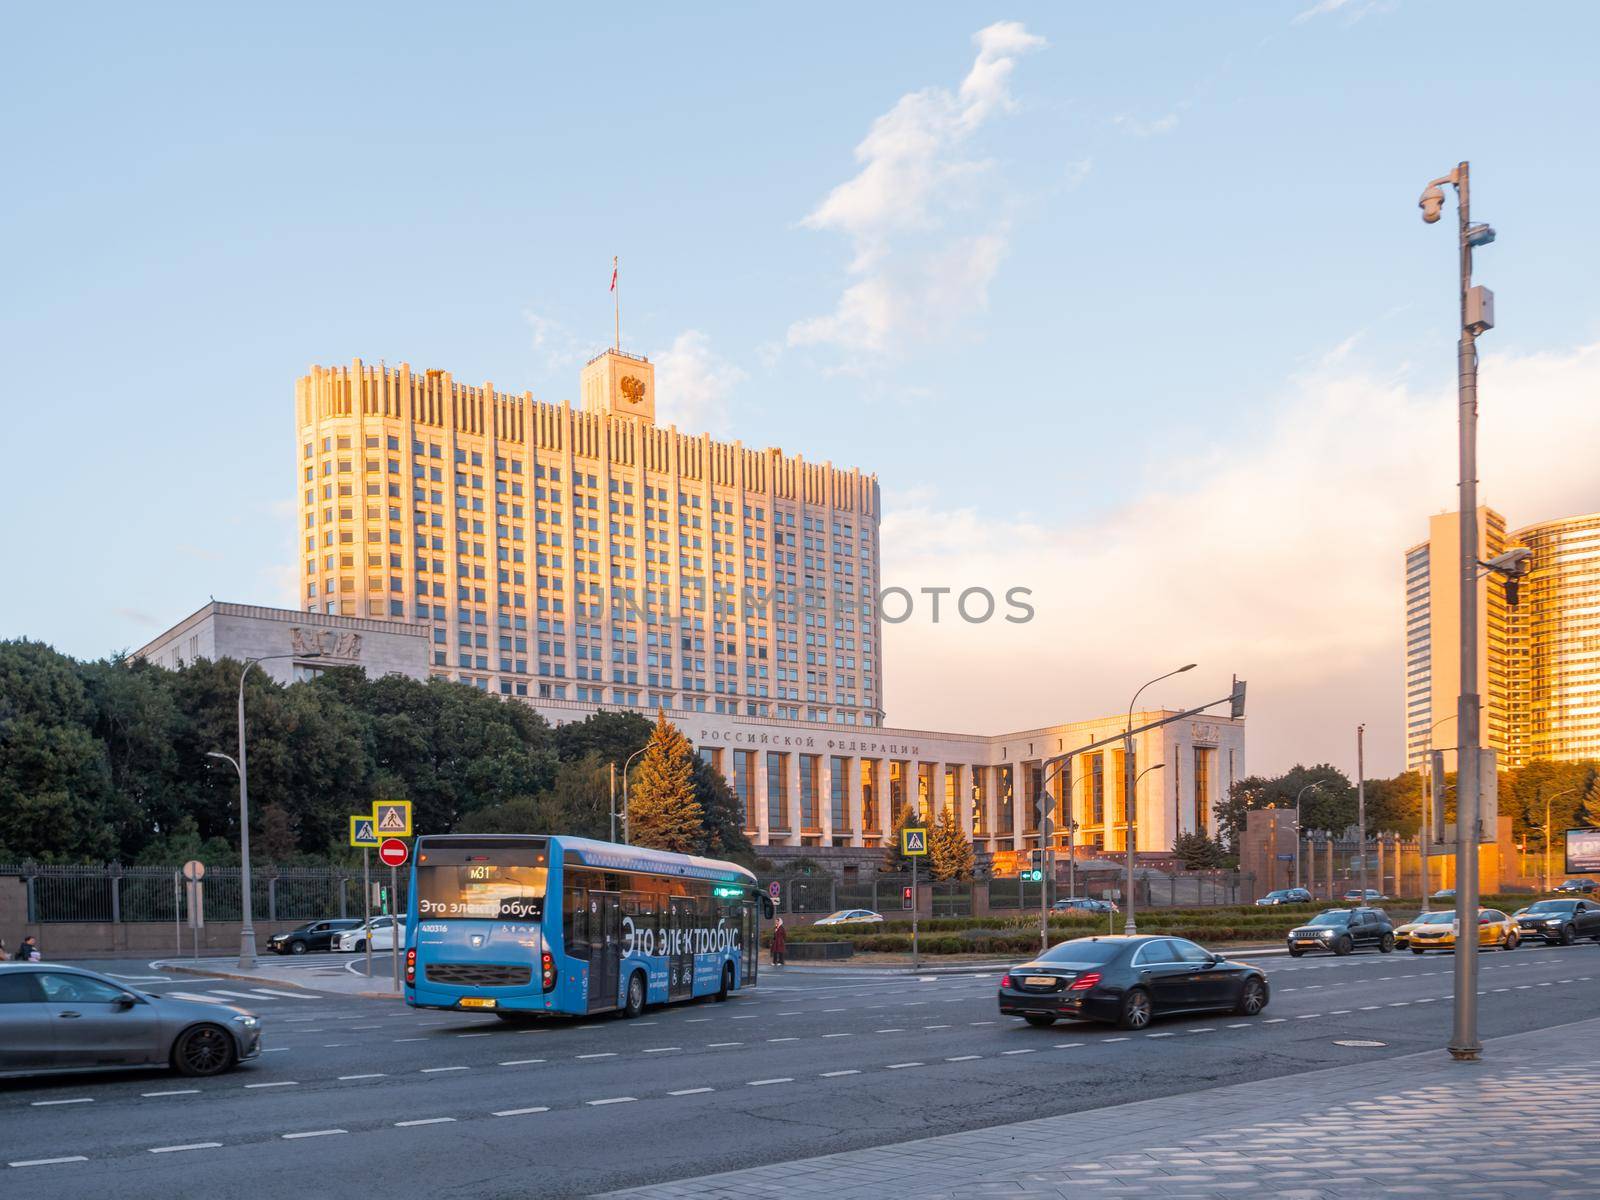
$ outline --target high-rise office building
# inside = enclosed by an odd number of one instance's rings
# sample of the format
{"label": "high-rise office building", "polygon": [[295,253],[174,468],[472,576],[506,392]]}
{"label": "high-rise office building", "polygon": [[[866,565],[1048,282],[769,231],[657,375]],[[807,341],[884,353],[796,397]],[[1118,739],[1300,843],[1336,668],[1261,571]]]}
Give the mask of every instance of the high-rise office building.
{"label": "high-rise office building", "polygon": [[307,611],[418,622],[430,628],[432,673],[504,695],[854,725],[882,725],[879,487],[873,475],[655,425],[655,367],[643,357],[608,349],[583,367],[580,409],[457,382],[447,372],[383,366],[315,367],[297,382],[297,478],[302,546],[301,605]]}
{"label": "high-rise office building", "polygon": [[1517,672],[1517,709],[1524,760],[1600,759],[1600,512],[1526,526],[1512,534],[1513,542],[1532,549],[1532,572],[1523,586],[1515,621],[1523,645]]}
{"label": "high-rise office building", "polygon": [[[1509,607],[1504,582],[1497,574],[1479,572],[1479,671],[1484,745],[1497,751],[1501,768],[1515,768],[1531,761],[1600,757],[1600,513],[1555,520],[1507,532],[1503,517],[1485,506],[1478,511],[1480,555],[1485,561],[1519,545],[1533,550],[1532,573],[1521,583],[1519,604]],[[1455,716],[1459,687],[1459,603],[1461,578],[1457,513],[1430,517],[1429,539],[1405,551],[1407,768],[1419,769],[1430,749],[1456,746]]]}
{"label": "high-rise office building", "polygon": [[[1460,687],[1460,591],[1459,514],[1451,512],[1430,517],[1428,539],[1406,550],[1405,596],[1406,600],[1406,762],[1408,769],[1419,769],[1430,749],[1456,746],[1455,718]],[[1500,752],[1504,764],[1508,730],[1508,629],[1504,587],[1497,577],[1478,579],[1478,677],[1483,710],[1481,724],[1483,744]],[[1493,510],[1482,506],[1477,511],[1480,558],[1487,559],[1503,552],[1507,544],[1504,518]]]}

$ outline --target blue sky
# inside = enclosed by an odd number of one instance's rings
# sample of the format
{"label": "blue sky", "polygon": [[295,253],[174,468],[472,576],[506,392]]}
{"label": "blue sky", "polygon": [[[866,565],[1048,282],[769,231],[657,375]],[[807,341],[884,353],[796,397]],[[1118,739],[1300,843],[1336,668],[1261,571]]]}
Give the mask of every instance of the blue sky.
{"label": "blue sky", "polygon": [[[1353,723],[1365,720],[1379,769],[1399,763],[1399,553],[1452,498],[1452,238],[1418,222],[1414,200],[1428,179],[1471,157],[1476,211],[1501,233],[1479,262],[1501,311],[1485,353],[1485,436],[1497,401],[1539,439],[1485,447],[1485,491],[1514,524],[1600,507],[1595,471],[1554,467],[1540,448],[1595,405],[1598,249],[1584,218],[1600,190],[1594,143],[1598,11],[1591,6],[1292,0],[1284,4],[624,6],[586,15],[508,7],[467,13],[420,5],[105,8],[67,20],[37,6],[8,17],[14,56],[0,90],[8,185],[0,193],[0,325],[9,377],[8,558],[19,579],[0,602],[0,635],[31,635],[86,657],[136,645],[207,599],[294,602],[292,383],[308,364],[387,358],[554,400],[575,396],[578,365],[610,338],[609,260],[622,255],[624,343],[661,361],[663,404],[689,425],[878,471],[887,497],[887,582],[1035,586],[1042,622],[1006,631],[907,623],[888,636],[890,721],[986,731],[1091,715],[1201,647],[1208,677],[1160,699],[1203,699],[1233,672],[1253,677],[1252,767],[1353,757]],[[850,295],[874,301],[865,324],[851,315]]]}

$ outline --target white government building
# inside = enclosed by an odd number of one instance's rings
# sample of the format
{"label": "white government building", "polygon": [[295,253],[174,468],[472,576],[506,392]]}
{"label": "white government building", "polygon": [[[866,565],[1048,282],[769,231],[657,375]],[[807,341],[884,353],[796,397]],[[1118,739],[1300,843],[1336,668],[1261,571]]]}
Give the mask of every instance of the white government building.
{"label": "white government building", "polygon": [[[879,489],[875,475],[655,426],[655,370],[646,358],[609,349],[587,363],[580,382],[583,408],[456,382],[447,372],[383,366],[315,367],[297,383],[295,469],[303,552],[301,611],[212,602],[136,653],[168,667],[205,658],[278,656],[263,668],[285,683],[337,664],[457,681],[531,706],[555,724],[603,711],[666,712],[736,792],[753,842],[766,848],[869,849],[884,843],[903,804],[915,803],[929,820],[950,805],[981,854],[1038,846],[1041,789],[1047,781],[1061,828],[1067,802],[1084,852],[1125,849],[1125,777],[1121,744],[1071,753],[1123,731],[1125,714],[994,735],[895,729],[884,724]],[[1214,805],[1245,772],[1244,721],[1203,715],[1135,735],[1138,853],[1165,854],[1179,833],[1214,829]],[[1135,712],[1134,727],[1172,713]]]}

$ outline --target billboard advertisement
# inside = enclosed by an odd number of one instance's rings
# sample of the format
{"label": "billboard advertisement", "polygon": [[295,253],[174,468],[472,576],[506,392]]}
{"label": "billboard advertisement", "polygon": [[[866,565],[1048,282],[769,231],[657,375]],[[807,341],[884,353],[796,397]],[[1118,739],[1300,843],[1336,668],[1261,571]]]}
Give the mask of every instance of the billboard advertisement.
{"label": "billboard advertisement", "polygon": [[1570,874],[1589,874],[1600,873],[1600,829],[1587,828],[1566,830],[1566,872]]}

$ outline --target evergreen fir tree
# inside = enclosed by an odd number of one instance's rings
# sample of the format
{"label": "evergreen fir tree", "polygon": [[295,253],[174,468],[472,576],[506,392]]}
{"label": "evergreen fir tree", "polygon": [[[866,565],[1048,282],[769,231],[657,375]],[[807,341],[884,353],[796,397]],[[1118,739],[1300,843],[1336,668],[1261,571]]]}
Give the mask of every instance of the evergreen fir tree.
{"label": "evergreen fir tree", "polygon": [[895,817],[890,838],[884,846],[884,857],[881,870],[888,873],[909,873],[912,868],[911,859],[901,854],[902,832],[907,826],[917,827],[923,824],[913,806],[905,803]]}
{"label": "evergreen fir tree", "polygon": [[668,722],[662,710],[629,786],[629,831],[631,844],[690,854],[700,849],[704,835],[702,810],[694,788],[692,747],[681,731]]}
{"label": "evergreen fir tree", "polygon": [[960,824],[952,807],[947,805],[940,814],[929,834],[929,854],[927,860],[931,877],[936,880],[966,880],[972,877],[975,864],[973,847],[963,834]]}

